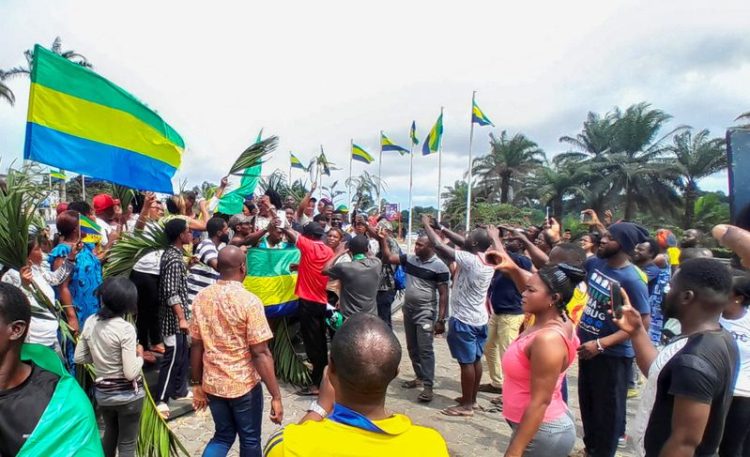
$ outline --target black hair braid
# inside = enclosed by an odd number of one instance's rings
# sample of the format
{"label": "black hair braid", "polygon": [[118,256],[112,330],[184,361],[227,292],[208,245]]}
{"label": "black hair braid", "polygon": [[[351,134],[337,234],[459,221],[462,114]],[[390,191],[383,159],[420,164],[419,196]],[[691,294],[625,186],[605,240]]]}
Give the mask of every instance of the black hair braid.
{"label": "black hair braid", "polygon": [[565,322],[570,317],[567,311],[567,304],[572,298],[576,287],[585,277],[585,271],[580,268],[564,263],[544,266],[538,274],[553,295],[558,293],[559,297],[555,304],[555,306]]}

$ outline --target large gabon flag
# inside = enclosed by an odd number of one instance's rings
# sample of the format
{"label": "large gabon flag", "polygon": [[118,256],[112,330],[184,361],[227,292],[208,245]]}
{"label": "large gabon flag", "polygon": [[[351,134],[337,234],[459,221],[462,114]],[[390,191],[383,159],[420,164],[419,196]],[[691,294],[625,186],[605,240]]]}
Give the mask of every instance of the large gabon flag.
{"label": "large gabon flag", "polygon": [[67,60],[36,44],[33,58],[24,158],[137,189],[173,193],[171,179],[180,165],[184,146],[181,136],[156,113],[123,89],[90,70]]}

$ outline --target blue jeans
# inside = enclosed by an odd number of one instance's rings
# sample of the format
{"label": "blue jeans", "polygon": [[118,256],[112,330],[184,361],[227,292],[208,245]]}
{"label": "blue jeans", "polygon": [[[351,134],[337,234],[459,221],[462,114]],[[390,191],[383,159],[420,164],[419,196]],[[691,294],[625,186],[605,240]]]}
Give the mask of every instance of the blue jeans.
{"label": "blue jeans", "polygon": [[226,456],[238,434],[240,439],[240,457],[262,457],[261,438],[261,428],[263,409],[263,391],[260,383],[249,392],[239,397],[230,399],[208,395],[208,403],[215,425],[215,431],[214,435],[207,445],[203,453],[203,457]]}

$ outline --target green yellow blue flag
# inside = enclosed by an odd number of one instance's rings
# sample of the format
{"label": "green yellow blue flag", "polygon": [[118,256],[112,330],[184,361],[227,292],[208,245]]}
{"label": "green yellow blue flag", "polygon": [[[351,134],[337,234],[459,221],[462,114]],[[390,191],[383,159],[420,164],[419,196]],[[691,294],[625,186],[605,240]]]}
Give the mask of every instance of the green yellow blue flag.
{"label": "green yellow blue flag", "polygon": [[298,298],[295,294],[295,289],[297,278],[296,272],[292,272],[290,266],[299,263],[300,257],[300,251],[295,247],[279,249],[250,248],[247,253],[247,273],[244,283],[245,288],[257,296],[264,305],[267,318],[275,318],[295,314],[298,306]]}
{"label": "green yellow blue flag", "polygon": [[419,141],[416,135],[416,126],[415,121],[413,121],[410,130],[410,138],[412,142],[413,145],[418,145]]}
{"label": "green yellow blue flag", "polygon": [[[59,378],[52,394],[37,424],[17,454],[18,457],[28,457],[62,455],[82,455],[94,457],[104,456],[104,454],[95,416],[90,401],[74,377],[69,374],[59,357],[52,349],[36,344],[24,343],[21,348],[20,360],[34,363],[38,368],[54,373]],[[33,384],[28,388],[34,388]]]}
{"label": "green yellow blue flag", "polygon": [[180,135],[157,114],[126,91],[89,69],[71,62],[36,44],[34,51],[24,153],[24,158],[138,189],[169,193],[173,192],[171,180],[181,163],[184,143]]}
{"label": "green yellow blue flag", "polygon": [[443,116],[442,111],[433,127],[423,143],[423,155],[428,155],[432,153],[437,152],[440,148],[442,138],[443,130]]}
{"label": "green yellow blue flag", "polygon": [[478,106],[474,100],[472,102],[472,122],[480,125],[481,126],[492,125],[494,128],[494,125]]}
{"label": "green yellow blue flag", "polygon": [[374,159],[369,153],[360,146],[352,143],[352,159],[368,164],[373,163]]}
{"label": "green yellow blue flag", "polygon": [[54,180],[58,180],[65,181],[66,179],[66,175],[64,171],[59,169],[55,170],[51,169],[50,172],[50,177]]}
{"label": "green yellow blue flag", "polygon": [[96,244],[100,242],[102,238],[102,228],[94,221],[82,214],[79,214],[79,222],[81,237],[81,242],[87,243]]}
{"label": "green yellow blue flag", "polygon": [[293,168],[301,169],[306,171],[307,169],[303,164],[294,154],[290,152],[290,166]]}
{"label": "green yellow blue flag", "polygon": [[410,152],[407,149],[397,145],[390,140],[385,134],[385,133],[381,131],[381,151],[388,152],[393,151],[398,152],[402,155]]}

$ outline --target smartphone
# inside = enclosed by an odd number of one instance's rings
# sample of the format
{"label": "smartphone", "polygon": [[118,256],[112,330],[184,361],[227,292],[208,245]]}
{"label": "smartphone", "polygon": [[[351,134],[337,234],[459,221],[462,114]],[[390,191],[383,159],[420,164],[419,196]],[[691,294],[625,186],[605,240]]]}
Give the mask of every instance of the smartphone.
{"label": "smartphone", "polygon": [[611,305],[613,317],[619,319],[622,317],[623,301],[620,283],[616,281],[612,280],[610,287],[610,291]]}
{"label": "smartphone", "polygon": [[283,210],[277,210],[276,213],[276,217],[279,221],[281,223],[277,226],[280,228],[285,228],[289,225],[288,221],[286,217],[286,212]]}
{"label": "smartphone", "polygon": [[591,217],[588,213],[582,212],[580,214],[580,220],[582,223],[591,221]]}
{"label": "smartphone", "polygon": [[545,220],[549,225],[550,221],[550,208],[548,205],[546,208],[546,218]]}

